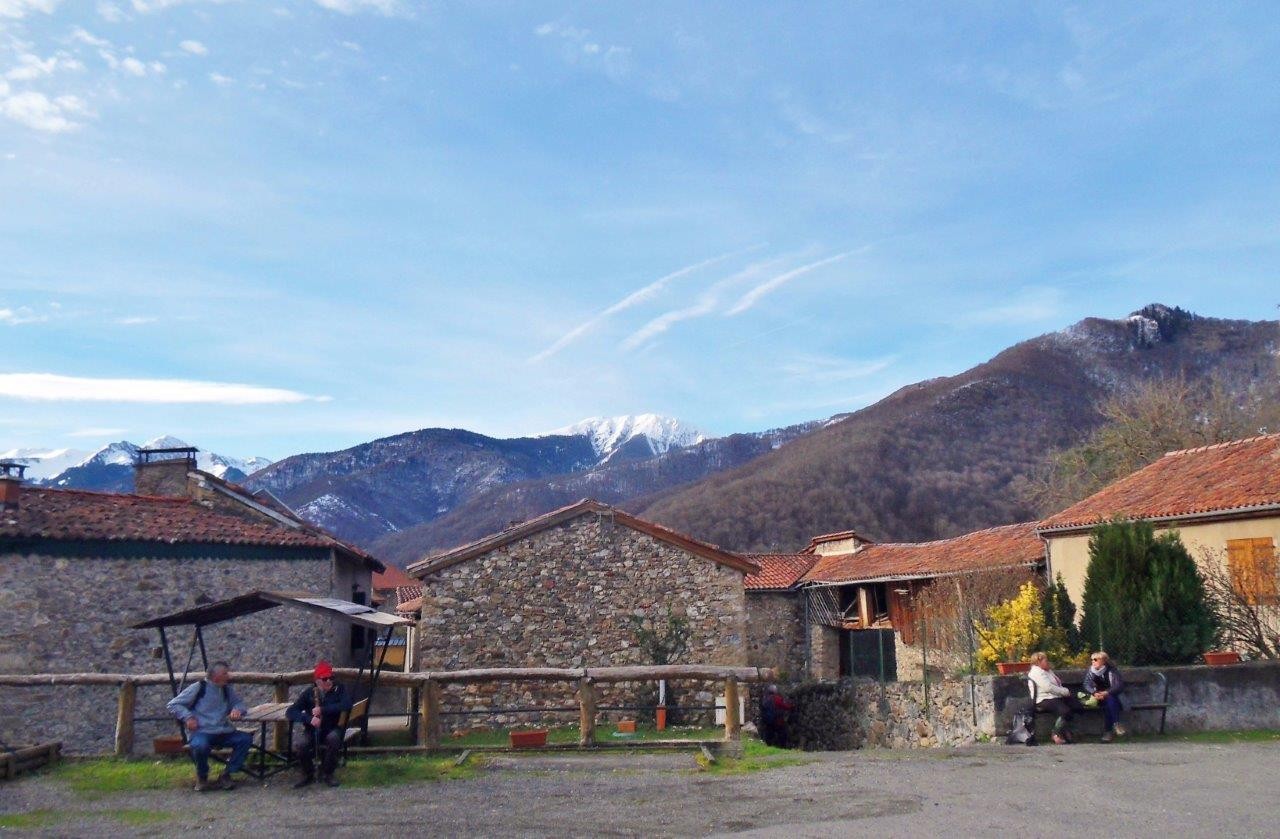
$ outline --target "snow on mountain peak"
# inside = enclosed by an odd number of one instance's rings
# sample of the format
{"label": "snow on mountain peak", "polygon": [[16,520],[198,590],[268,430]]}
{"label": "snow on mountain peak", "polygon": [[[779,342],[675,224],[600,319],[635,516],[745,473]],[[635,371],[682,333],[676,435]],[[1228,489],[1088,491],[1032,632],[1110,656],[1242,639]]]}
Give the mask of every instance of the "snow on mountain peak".
{"label": "snow on mountain peak", "polygon": [[674,447],[679,448],[695,444],[707,438],[701,431],[674,418],[648,413],[647,414],[610,417],[592,417],[540,436],[563,435],[588,437],[598,458],[603,462],[636,437],[644,437],[652,454],[659,455]]}

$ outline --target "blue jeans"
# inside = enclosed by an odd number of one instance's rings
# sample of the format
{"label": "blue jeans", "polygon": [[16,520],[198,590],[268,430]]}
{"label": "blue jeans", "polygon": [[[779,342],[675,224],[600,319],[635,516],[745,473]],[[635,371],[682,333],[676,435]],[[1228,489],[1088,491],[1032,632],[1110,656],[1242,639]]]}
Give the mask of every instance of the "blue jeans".
{"label": "blue jeans", "polygon": [[1121,721],[1123,713],[1123,707],[1119,697],[1109,693],[1102,702],[1105,722],[1105,730],[1109,731],[1113,730],[1115,724]]}
{"label": "blue jeans", "polygon": [[190,753],[196,766],[197,775],[202,781],[208,778],[208,761],[211,750],[215,748],[231,747],[232,751],[231,759],[227,763],[226,770],[227,774],[240,771],[243,767],[253,742],[252,735],[239,731],[212,733],[197,731],[189,736]]}

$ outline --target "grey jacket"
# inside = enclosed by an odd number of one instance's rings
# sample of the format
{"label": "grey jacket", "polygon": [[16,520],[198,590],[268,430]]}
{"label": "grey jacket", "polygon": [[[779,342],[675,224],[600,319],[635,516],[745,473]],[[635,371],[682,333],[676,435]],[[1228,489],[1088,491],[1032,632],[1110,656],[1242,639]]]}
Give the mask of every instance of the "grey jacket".
{"label": "grey jacket", "polygon": [[[247,707],[230,685],[220,687],[202,679],[189,685],[166,704],[166,708],[175,718],[184,723],[193,716],[198,722],[197,731],[212,734],[233,732],[235,727],[227,717],[232,709],[237,709],[242,713],[247,713]],[[203,694],[197,703],[196,698],[202,684],[206,686]]]}

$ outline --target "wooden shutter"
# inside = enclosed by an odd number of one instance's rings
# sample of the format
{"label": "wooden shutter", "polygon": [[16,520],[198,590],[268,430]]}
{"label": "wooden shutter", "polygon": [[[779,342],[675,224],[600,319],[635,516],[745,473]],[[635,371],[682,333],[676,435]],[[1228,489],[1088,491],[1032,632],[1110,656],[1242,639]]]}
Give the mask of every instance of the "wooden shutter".
{"label": "wooden shutter", "polygon": [[1277,585],[1277,561],[1274,540],[1270,537],[1228,540],[1227,544],[1229,568],[1233,586],[1249,605],[1280,605],[1280,592]]}

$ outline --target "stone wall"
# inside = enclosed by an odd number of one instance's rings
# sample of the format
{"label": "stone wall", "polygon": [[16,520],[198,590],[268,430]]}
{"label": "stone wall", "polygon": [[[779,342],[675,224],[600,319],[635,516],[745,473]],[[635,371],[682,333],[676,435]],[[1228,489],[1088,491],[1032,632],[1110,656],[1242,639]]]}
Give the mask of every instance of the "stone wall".
{"label": "stone wall", "polygon": [[[888,682],[881,686],[879,682],[865,679],[855,679],[855,717],[861,737],[860,746],[900,748],[916,748],[965,745],[994,736],[995,714],[990,675],[973,679],[932,681],[927,684],[920,682]],[[928,693],[928,713],[925,709],[926,689]]]}
{"label": "stone wall", "polygon": [[[156,630],[130,630],[129,625],[155,616],[258,589],[330,593],[332,572],[330,559],[292,559],[126,558],[96,559],[0,554],[0,673],[73,672],[163,673],[165,666]],[[204,635],[210,660],[225,659],[236,669],[272,671],[305,669],[321,656],[345,662],[349,651],[345,624],[283,606],[206,628]],[[63,688],[0,688],[0,701],[7,710],[0,718],[0,739],[12,744],[61,739],[68,753],[109,752],[113,741],[117,690],[109,687]],[[138,716],[159,716],[170,692],[167,686],[140,688]],[[185,666],[192,634],[189,629],[176,628],[168,632],[177,670]],[[177,732],[172,724],[140,722],[137,726],[138,750],[143,751],[152,735]],[[244,692],[251,703],[270,700],[270,687],[245,687]],[[196,649],[192,668],[200,668],[200,654]]]}
{"label": "stone wall", "polygon": [[[595,514],[585,514],[425,577],[416,666],[419,670],[488,667],[573,667],[648,664],[636,641],[632,617],[651,624],[671,613],[688,621],[692,637],[683,663],[747,665],[744,573],[683,550]],[[520,706],[569,708],[554,717],[533,713],[445,717],[454,728],[514,723],[568,723],[577,719],[573,685],[486,684],[451,688],[445,697],[445,711]],[[633,704],[644,686],[601,690],[600,704]],[[676,685],[685,703],[711,704],[713,689],[710,685]]]}
{"label": "stone wall", "polygon": [[802,592],[778,592],[748,591],[746,595],[747,619],[747,663],[754,666],[777,668],[780,672],[779,681],[801,678],[805,671],[804,602]]}
{"label": "stone wall", "polygon": [[809,656],[807,676],[811,681],[836,681],[840,675],[840,660],[839,629],[818,623],[811,623],[808,628],[809,638]]}

